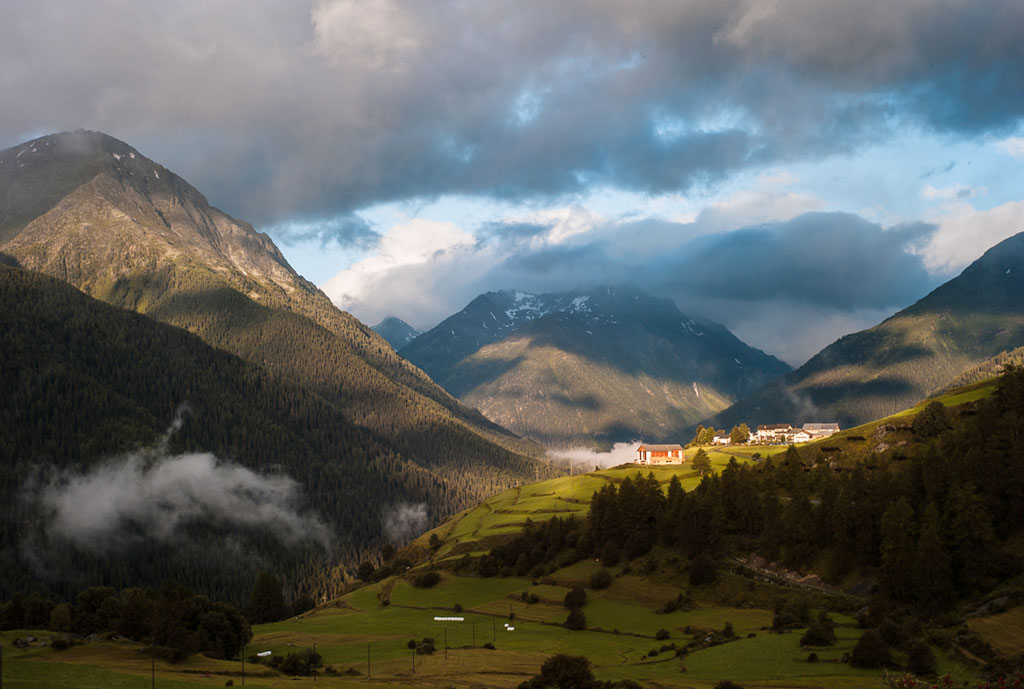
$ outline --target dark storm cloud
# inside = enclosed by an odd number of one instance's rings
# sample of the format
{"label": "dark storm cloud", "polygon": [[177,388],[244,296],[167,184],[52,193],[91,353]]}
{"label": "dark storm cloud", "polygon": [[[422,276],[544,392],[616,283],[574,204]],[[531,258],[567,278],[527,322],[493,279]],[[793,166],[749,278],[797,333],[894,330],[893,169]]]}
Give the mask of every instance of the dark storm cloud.
{"label": "dark storm cloud", "polygon": [[350,247],[366,250],[374,248],[379,244],[381,237],[379,233],[372,229],[366,221],[355,215],[348,214],[326,219],[284,222],[267,230],[271,233],[289,242],[315,240],[326,246],[333,243],[343,247]]}
{"label": "dark storm cloud", "polygon": [[1024,4],[1014,0],[889,2],[700,0],[686,3],[550,2],[540,0],[482,3],[330,0],[282,3],[269,0],[181,3],[55,0],[41,3],[9,3],[0,26],[0,140],[9,145],[44,131],[97,128],[127,141],[186,177],[228,212],[261,224],[343,214],[380,201],[458,193],[514,198],[557,195],[601,184],[653,193],[713,183],[738,170],[787,160],[808,159],[883,140],[904,125],[969,136],[1009,131],[1024,114]]}
{"label": "dark storm cloud", "polygon": [[936,282],[936,277],[926,270],[920,257],[910,252],[933,234],[936,226],[920,223],[905,224],[886,230],[855,215],[843,213],[809,213],[785,222],[698,237],[684,246],[664,272],[675,275],[664,280],[678,294],[694,299],[710,297],[749,303],[764,301],[789,300],[839,310],[906,305],[923,296]]}
{"label": "dark storm cloud", "polygon": [[551,228],[551,224],[489,222],[479,227],[475,234],[478,239],[478,247],[494,243],[507,246],[522,246],[530,241],[548,232]]}

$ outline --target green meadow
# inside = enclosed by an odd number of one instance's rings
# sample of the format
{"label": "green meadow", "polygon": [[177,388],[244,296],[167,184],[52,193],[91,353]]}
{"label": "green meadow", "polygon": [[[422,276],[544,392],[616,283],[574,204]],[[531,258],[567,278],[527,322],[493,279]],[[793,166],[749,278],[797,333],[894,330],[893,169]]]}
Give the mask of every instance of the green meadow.
{"label": "green meadow", "polygon": [[[338,675],[320,674],[315,681],[325,687],[514,687],[537,672],[544,660],[557,652],[588,656],[599,679],[633,679],[645,686],[709,688],[726,678],[744,687],[854,688],[882,686],[879,671],[855,669],[840,660],[854,646],[861,632],[849,617],[836,615],[838,643],[829,648],[801,648],[802,630],[772,633],[770,609],[751,605],[779,594],[777,590],[727,573],[711,588],[690,590],[682,577],[665,571],[646,576],[613,568],[616,575],[609,589],[588,592],[586,630],[570,631],[561,626],[567,613],[561,602],[570,586],[587,577],[598,565],[581,561],[537,582],[520,578],[483,579],[445,574],[436,586],[424,590],[394,578],[361,588],[304,615],[277,623],[257,626],[246,654],[267,651],[280,655],[314,647]],[[107,641],[86,643],[61,652],[35,646],[21,652],[5,641],[29,632],[5,633],[4,688],[9,689],[150,687],[151,661],[143,645]],[[156,687],[241,686],[241,664],[195,656],[179,664],[155,662]],[[246,664],[245,687],[289,687],[314,680],[310,677],[288,678],[260,665]],[[677,657],[673,646],[682,647],[694,637],[722,630],[728,621],[736,632],[735,640]],[[692,609],[658,615],[656,609],[681,593],[692,601]],[[407,642],[433,637],[437,651],[432,655],[414,656]],[[941,669],[968,680],[969,670],[943,658]],[[747,597],[733,606],[715,603],[740,589]],[[1019,616],[1012,622],[1000,621],[1002,628],[1022,629]],[[464,621],[435,621],[434,616],[461,616]],[[529,605],[520,598],[523,593],[536,595],[538,602]],[[807,661],[811,651],[817,653],[819,662]],[[43,640],[47,632],[33,632]]]}

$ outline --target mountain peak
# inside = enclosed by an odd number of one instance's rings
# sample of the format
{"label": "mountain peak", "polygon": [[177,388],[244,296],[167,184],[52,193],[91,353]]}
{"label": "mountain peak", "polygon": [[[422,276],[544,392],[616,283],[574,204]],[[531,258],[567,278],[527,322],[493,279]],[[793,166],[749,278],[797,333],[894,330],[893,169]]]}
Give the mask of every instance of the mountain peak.
{"label": "mountain peak", "polygon": [[392,316],[387,316],[379,323],[370,328],[382,337],[397,351],[409,343],[421,334],[421,332],[399,318]]}

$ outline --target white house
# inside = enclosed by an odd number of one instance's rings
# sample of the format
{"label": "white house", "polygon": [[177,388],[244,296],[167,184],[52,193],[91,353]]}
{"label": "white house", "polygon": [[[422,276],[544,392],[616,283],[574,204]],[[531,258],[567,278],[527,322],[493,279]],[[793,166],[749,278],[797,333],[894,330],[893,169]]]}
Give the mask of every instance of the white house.
{"label": "white house", "polygon": [[793,428],[791,424],[776,424],[772,425],[758,425],[756,433],[758,443],[768,443],[777,442],[785,438],[792,433]]}
{"label": "white house", "polygon": [[712,440],[712,444],[717,445],[730,445],[730,434],[725,432],[714,435]]}

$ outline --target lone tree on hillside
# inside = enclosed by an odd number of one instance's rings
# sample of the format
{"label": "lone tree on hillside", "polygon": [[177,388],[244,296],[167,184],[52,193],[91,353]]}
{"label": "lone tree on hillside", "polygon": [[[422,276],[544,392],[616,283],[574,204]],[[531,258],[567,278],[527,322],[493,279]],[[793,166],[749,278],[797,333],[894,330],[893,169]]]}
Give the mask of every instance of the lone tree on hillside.
{"label": "lone tree on hillside", "polygon": [[700,448],[692,461],[693,468],[702,476],[711,472],[711,465],[709,457],[702,447]]}
{"label": "lone tree on hillside", "polygon": [[271,574],[266,572],[261,572],[256,580],[251,597],[245,612],[249,622],[255,624],[279,621],[287,616],[289,609],[284,600],[279,580]]}

